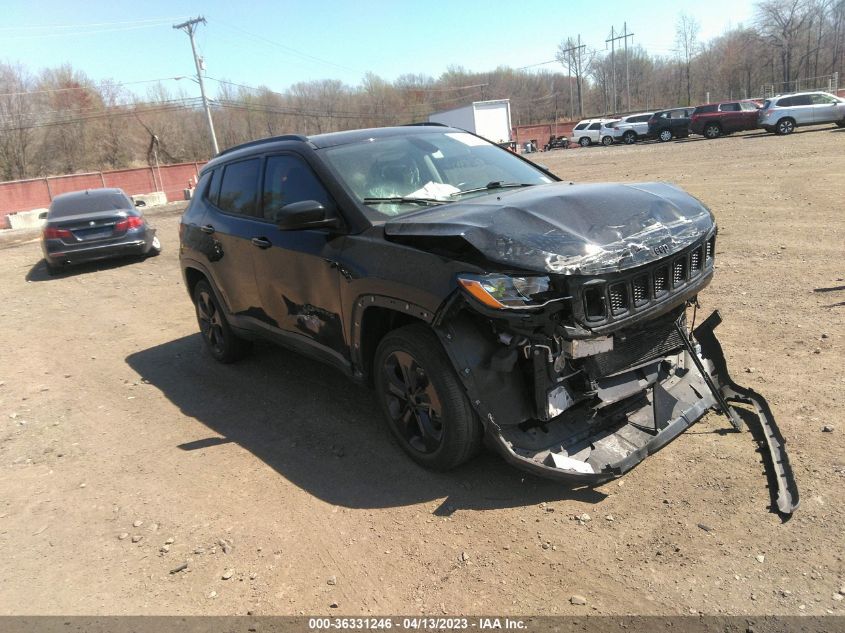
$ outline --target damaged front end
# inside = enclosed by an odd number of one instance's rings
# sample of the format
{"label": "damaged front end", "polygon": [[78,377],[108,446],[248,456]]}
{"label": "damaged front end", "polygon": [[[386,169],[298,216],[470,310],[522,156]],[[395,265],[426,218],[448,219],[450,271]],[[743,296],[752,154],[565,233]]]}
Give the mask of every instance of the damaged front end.
{"label": "damaged front end", "polygon": [[[761,396],[732,382],[714,330],[721,320],[717,311],[695,328],[687,320],[697,306],[697,294],[712,278],[716,230],[678,252],[641,266],[602,275],[560,275],[513,277],[505,275],[459,276],[460,291],[437,317],[436,329],[495,445],[508,462],[538,475],[596,485],[622,475],[683,432],[712,409],[727,416],[737,431],[743,428],[741,413],[732,403],[752,405],[765,434],[778,482],[778,511],[789,515],[798,506],[798,494],[782,441],[769,408]],[[529,301],[509,301],[517,295]]]}

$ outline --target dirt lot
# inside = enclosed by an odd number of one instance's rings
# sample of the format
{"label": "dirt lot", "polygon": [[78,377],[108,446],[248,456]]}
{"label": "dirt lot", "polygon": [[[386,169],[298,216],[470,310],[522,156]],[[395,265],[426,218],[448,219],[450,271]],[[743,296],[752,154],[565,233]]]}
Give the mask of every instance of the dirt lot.
{"label": "dirt lot", "polygon": [[[536,157],[572,181],[671,180],[711,206],[721,227],[715,281],[701,298],[706,311],[719,306],[726,321],[718,330],[736,379],[768,395],[788,445],[802,496],[801,509],[786,523],[773,513],[762,457],[751,434],[732,432],[725,419],[712,414],[618,482],[595,489],[575,489],[523,475],[489,454],[450,474],[429,474],[404,457],[389,437],[370,393],[316,363],[267,345],[239,365],[219,366],[204,352],[177,264],[177,214],[154,215],[165,250],[158,259],[81,268],[58,278],[46,277],[37,242],[6,246],[0,252],[0,463],[0,614],[232,614],[373,613],[842,614],[845,463],[845,215],[845,131],[826,126],[784,138],[748,133],[722,139],[553,152]],[[584,606],[569,604],[574,593],[587,598]]]}

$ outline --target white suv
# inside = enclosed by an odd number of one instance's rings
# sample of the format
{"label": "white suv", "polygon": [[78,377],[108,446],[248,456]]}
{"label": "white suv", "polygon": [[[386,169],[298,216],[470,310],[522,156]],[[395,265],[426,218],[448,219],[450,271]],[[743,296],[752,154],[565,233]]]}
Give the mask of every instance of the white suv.
{"label": "white suv", "polygon": [[590,145],[599,143],[601,139],[601,131],[603,124],[618,120],[616,119],[588,119],[579,122],[573,129],[572,135],[570,138],[571,142],[579,144],[582,148]]}
{"label": "white suv", "polygon": [[608,146],[616,142],[623,142],[627,144],[632,144],[639,140],[647,137],[648,131],[648,121],[654,113],[650,112],[625,116],[617,121],[607,123],[603,125],[600,131],[600,137],[602,145]]}
{"label": "white suv", "polygon": [[817,91],[780,96],[766,101],[758,113],[758,125],[768,131],[783,135],[790,134],[799,126],[833,123],[840,127],[845,127],[845,100],[828,93]]}

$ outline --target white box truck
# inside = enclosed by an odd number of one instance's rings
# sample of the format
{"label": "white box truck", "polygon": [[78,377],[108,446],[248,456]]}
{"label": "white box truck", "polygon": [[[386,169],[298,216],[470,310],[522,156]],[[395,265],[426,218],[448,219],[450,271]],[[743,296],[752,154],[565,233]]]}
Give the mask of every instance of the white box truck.
{"label": "white box truck", "polygon": [[494,143],[505,143],[510,140],[511,132],[511,121],[510,104],[508,99],[499,100],[479,101],[466,106],[430,114],[429,122],[440,123],[465,130],[476,134]]}

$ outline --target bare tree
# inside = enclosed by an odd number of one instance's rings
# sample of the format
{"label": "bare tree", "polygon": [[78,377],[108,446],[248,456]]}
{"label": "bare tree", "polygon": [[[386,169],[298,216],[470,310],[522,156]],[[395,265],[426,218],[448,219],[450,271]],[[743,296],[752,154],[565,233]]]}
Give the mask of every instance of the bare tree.
{"label": "bare tree", "polygon": [[783,82],[788,90],[793,79],[793,60],[799,45],[803,27],[811,19],[810,3],[806,0],[766,0],[757,5],[759,28],[762,34],[779,53]]}
{"label": "bare tree", "polygon": [[676,36],[675,41],[681,58],[681,62],[683,66],[686,91],[686,105],[692,105],[691,73],[692,63],[698,49],[698,34],[700,30],[700,25],[696,19],[683,12],[680,14],[676,23]]}

